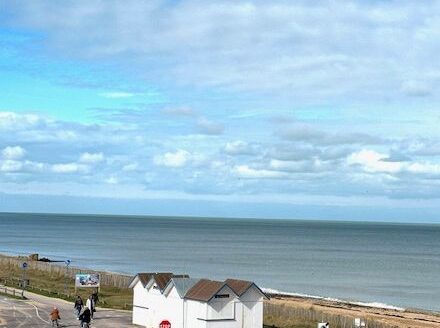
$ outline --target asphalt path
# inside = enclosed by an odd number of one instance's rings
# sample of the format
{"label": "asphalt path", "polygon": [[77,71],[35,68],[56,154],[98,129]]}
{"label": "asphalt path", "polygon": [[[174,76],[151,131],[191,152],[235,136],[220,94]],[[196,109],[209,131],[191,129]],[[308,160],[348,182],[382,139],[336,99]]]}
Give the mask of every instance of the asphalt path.
{"label": "asphalt path", "polygon": [[[18,300],[0,296],[0,327],[17,328],[22,328],[51,327],[52,324],[49,318],[49,314],[55,305],[59,309],[61,318],[60,323],[60,327],[79,327],[79,322],[76,318],[73,307],[73,303],[67,302],[63,300],[47,297],[31,293],[24,293],[28,300]],[[127,311],[111,310],[98,308],[91,325],[92,328],[105,328],[112,327],[125,328],[138,327],[131,324],[131,312]]]}

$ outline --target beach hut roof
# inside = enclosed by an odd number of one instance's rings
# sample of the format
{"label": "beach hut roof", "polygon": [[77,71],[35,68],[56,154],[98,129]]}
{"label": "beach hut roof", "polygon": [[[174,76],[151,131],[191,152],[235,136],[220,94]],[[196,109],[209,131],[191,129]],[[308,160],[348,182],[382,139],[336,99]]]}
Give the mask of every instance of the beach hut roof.
{"label": "beach hut roof", "polygon": [[159,289],[162,291],[166,286],[173,276],[173,273],[166,272],[168,273],[157,273],[153,274],[150,278],[150,280],[154,279],[155,282]]}
{"label": "beach hut roof", "polygon": [[170,282],[169,285],[173,284],[181,298],[184,298],[189,289],[191,289],[200,279],[186,277],[182,278],[177,277],[173,277]]}
{"label": "beach hut roof", "polygon": [[266,299],[270,299],[269,298],[254,282],[250,281],[241,280],[235,279],[228,279],[224,282],[240,297],[246,293],[251,287],[255,287]]}
{"label": "beach hut roof", "polygon": [[138,273],[132,280],[129,285],[129,288],[133,288],[139,280],[141,282],[144,288],[149,287],[155,282],[162,294],[166,288],[170,283],[172,278],[189,278],[189,275],[175,275],[170,272],[151,272],[149,273]]}
{"label": "beach hut roof", "polygon": [[144,288],[145,287],[150,279],[151,277],[154,273],[138,273],[138,274],[134,276],[129,285],[129,288],[133,288],[139,280],[142,284]]}
{"label": "beach hut roof", "polygon": [[227,286],[226,282],[214,281],[206,279],[200,279],[193,287],[189,289],[187,293],[185,294],[185,298],[188,299],[205,302],[209,302],[223,287]]}
{"label": "beach hut roof", "polygon": [[129,288],[133,288],[137,282],[138,281],[142,282],[143,287],[145,287],[149,284],[150,280],[154,278],[154,280],[160,289],[161,289],[166,286],[166,285],[173,275],[173,274],[168,272],[158,273],[153,273],[149,272],[151,273],[139,273],[134,277],[130,283]]}
{"label": "beach hut roof", "polygon": [[164,272],[158,273],[139,273],[134,277],[129,286],[129,288],[133,288],[139,280],[144,288],[149,287],[155,282],[161,293],[165,293],[170,290],[174,285],[180,297],[183,298],[207,302],[211,300],[224,286],[227,286],[239,297],[245,294],[250,288],[255,287],[266,299],[270,298],[254,283],[255,282],[235,279],[228,279],[224,282],[205,279],[198,279],[190,278],[189,275],[175,275],[169,272]]}

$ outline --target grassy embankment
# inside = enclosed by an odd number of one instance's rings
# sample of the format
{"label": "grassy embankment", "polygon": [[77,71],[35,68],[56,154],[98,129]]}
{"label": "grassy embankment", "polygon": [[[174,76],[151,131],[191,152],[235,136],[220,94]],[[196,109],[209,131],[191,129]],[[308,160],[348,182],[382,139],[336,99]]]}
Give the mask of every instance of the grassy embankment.
{"label": "grassy embankment", "polygon": [[[10,287],[20,288],[20,282],[23,277],[23,271],[20,264],[25,260],[28,264],[26,271],[26,279],[29,279],[29,285],[25,290],[47,296],[61,298],[66,300],[73,301],[78,294],[85,300],[93,291],[93,289],[87,288],[79,289],[75,293],[74,282],[74,274],[78,272],[92,272],[89,270],[82,270],[75,268],[70,268],[67,276],[65,267],[57,265],[12,257],[8,257],[0,256],[0,283]],[[125,276],[103,273],[101,286],[99,294],[100,299],[99,306],[120,309],[132,309],[132,290],[126,287],[130,278]]]}

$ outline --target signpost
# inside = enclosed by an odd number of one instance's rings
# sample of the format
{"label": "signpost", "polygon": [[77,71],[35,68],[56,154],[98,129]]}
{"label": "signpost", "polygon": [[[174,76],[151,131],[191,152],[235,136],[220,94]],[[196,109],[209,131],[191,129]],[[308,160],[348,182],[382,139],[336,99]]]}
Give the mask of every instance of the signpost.
{"label": "signpost", "polygon": [[67,295],[67,287],[69,275],[68,272],[69,274],[69,265],[71,264],[71,260],[67,260],[65,261],[66,269],[65,279],[64,290],[64,294]]}
{"label": "signpost", "polygon": [[26,287],[26,270],[28,266],[27,262],[23,262],[22,265],[22,271],[23,269],[22,276],[22,283],[21,281],[22,287],[22,298],[24,298],[24,291]]}

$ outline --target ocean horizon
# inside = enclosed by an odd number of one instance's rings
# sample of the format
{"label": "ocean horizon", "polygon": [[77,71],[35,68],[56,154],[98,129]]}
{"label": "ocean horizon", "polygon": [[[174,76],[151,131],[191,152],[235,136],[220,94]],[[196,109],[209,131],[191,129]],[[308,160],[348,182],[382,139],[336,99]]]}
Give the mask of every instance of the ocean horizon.
{"label": "ocean horizon", "polygon": [[262,287],[275,291],[300,295],[310,295],[347,301],[440,311],[440,287],[438,283],[440,268],[440,224],[432,224],[305,220],[168,217],[68,214],[0,213],[0,253],[14,255],[27,255],[33,253],[56,260],[71,259],[74,266],[129,274],[148,271],[169,271],[214,279],[236,278],[253,280]]}

